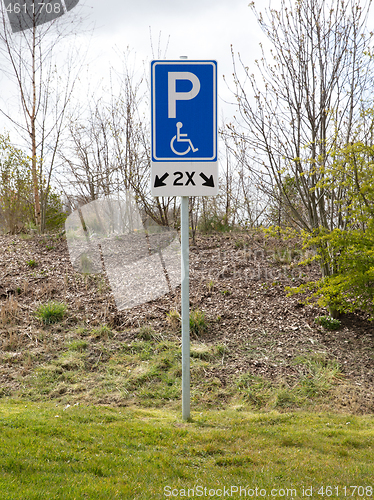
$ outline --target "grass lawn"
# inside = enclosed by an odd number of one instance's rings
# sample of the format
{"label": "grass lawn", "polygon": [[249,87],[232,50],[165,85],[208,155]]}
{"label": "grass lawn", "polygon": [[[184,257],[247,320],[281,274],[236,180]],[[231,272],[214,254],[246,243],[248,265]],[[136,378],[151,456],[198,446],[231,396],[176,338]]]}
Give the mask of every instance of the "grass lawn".
{"label": "grass lawn", "polygon": [[30,403],[1,399],[0,411],[0,500],[105,499],[153,499],[189,497],[214,498],[276,498],[305,497],[322,499],[329,498],[352,498],[371,499],[374,495],[374,417],[308,413],[251,413],[234,409],[222,411],[208,410],[194,414],[190,422],[182,422],[179,411],[163,409],[116,408],[78,405],[67,407],[48,402]]}

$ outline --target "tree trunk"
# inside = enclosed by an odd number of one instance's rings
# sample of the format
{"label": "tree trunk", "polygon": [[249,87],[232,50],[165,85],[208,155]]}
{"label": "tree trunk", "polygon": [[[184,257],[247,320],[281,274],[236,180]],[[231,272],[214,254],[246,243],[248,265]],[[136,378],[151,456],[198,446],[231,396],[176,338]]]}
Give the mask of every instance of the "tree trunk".
{"label": "tree trunk", "polygon": [[33,95],[31,119],[31,126],[30,135],[32,147],[32,177],[33,185],[34,201],[35,219],[38,230],[41,231],[41,216],[39,188],[37,169],[36,146],[36,130],[35,126],[36,114],[36,67],[35,63],[36,53],[36,27],[34,24],[33,31],[33,37],[32,41],[33,45],[32,50],[32,87]]}

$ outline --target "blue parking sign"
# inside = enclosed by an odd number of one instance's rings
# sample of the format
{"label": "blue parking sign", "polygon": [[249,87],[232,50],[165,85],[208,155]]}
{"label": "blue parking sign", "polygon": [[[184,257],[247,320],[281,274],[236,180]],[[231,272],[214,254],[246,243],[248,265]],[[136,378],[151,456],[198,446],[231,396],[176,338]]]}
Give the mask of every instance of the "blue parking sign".
{"label": "blue parking sign", "polygon": [[159,60],[151,62],[151,139],[152,161],[152,194],[159,196],[189,195],[193,196],[217,194],[218,175],[217,156],[217,61],[199,61],[181,60],[171,61]]}

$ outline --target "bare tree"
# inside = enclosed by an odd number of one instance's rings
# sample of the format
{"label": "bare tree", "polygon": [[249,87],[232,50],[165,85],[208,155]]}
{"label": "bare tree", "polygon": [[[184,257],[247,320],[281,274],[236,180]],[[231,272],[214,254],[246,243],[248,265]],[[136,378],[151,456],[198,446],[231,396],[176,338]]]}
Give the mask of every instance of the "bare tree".
{"label": "bare tree", "polygon": [[115,174],[118,168],[118,160],[115,153],[115,143],[110,127],[110,115],[102,99],[92,99],[79,120],[70,116],[69,127],[69,135],[68,140],[64,147],[60,149],[59,153],[62,166],[60,184],[68,196],[72,195],[82,203],[89,203],[104,195],[108,195],[115,190],[116,178]]}
{"label": "bare tree", "polygon": [[64,164],[65,192],[77,194],[81,202],[88,202],[103,196],[130,189],[134,192],[137,202],[143,214],[159,224],[166,226],[173,225],[177,219],[179,211],[175,198],[156,198],[150,195],[150,155],[147,92],[147,83],[143,72],[135,71],[128,62],[129,52],[123,53],[123,68],[120,72],[112,70],[109,89],[102,90],[103,95],[109,96],[108,99],[92,97],[88,109],[82,110],[80,119],[72,119],[70,126],[70,135],[69,146],[60,154]]}
{"label": "bare tree", "polygon": [[256,18],[272,48],[268,58],[264,48],[262,60],[256,62],[259,77],[252,74],[248,66],[233,55],[235,84],[235,96],[238,103],[239,115],[235,123],[228,125],[227,133],[233,141],[232,151],[244,161],[250,174],[261,191],[286,210],[289,218],[299,227],[309,231],[321,226],[330,229],[344,226],[344,214],[340,213],[335,202],[345,196],[343,185],[326,188],[324,181],[324,170],[333,160],[334,151],[354,140],[356,132],[355,124],[372,84],[372,59],[365,54],[371,39],[365,28],[370,2],[364,7],[352,0],[333,1],[315,0],[300,0],[292,4],[290,0],[282,0],[279,10],[271,9],[264,16],[251,5]]}
{"label": "bare tree", "polygon": [[[13,106],[9,112],[4,106],[1,111],[12,123],[20,135],[28,144],[31,159],[35,218],[39,230],[44,231],[46,212],[53,171],[56,161],[58,149],[64,129],[66,112],[71,99],[78,72],[77,44],[71,43],[69,49],[68,38],[73,36],[76,24],[67,16],[41,22],[36,15],[42,2],[31,0],[27,3],[34,15],[29,16],[27,29],[20,29],[18,33],[12,33],[11,26],[8,22],[3,2],[1,2],[0,39],[0,53],[6,62],[3,72],[8,76],[13,85],[13,90],[17,95],[20,112],[16,113]],[[54,53],[59,45],[65,52],[64,56],[54,58]],[[75,47],[71,53],[65,53]],[[60,58],[60,65],[56,62]]]}

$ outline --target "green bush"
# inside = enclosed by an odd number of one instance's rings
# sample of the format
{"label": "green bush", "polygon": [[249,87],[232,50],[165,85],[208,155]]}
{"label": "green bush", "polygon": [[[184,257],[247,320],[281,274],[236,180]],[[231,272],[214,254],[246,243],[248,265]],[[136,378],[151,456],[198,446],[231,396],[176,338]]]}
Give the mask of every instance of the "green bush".
{"label": "green bush", "polygon": [[215,232],[213,231],[220,232],[228,232],[234,228],[228,221],[227,216],[220,216],[215,214],[205,217],[201,217],[201,218],[198,224],[198,230],[204,233]]}
{"label": "green bush", "polygon": [[176,331],[180,330],[181,321],[181,317],[180,313],[176,310],[172,310],[167,313],[166,314],[168,323],[169,323],[173,331]]}
{"label": "green bush", "polygon": [[54,231],[62,228],[63,227],[67,217],[67,213],[65,213],[63,207],[63,203],[60,195],[56,192],[50,189],[48,195],[46,210],[45,221],[45,229],[48,231]]}
{"label": "green bush", "polygon": [[0,134],[0,225],[4,232],[8,232],[12,234],[22,231],[26,229],[27,224],[32,223],[34,219],[32,192],[32,183],[29,160],[26,156],[20,149],[14,148],[11,144],[9,137]]}
{"label": "green bush", "polygon": [[330,330],[336,330],[340,328],[341,326],[341,321],[337,319],[324,315],[326,316],[319,316],[315,318],[315,323],[322,326],[327,329]]}
{"label": "green bush", "polygon": [[51,324],[56,323],[62,321],[63,318],[66,311],[67,307],[64,303],[55,302],[53,301],[48,302],[48,303],[40,305],[35,312],[35,316],[45,324]]}
{"label": "green bush", "polygon": [[[13,234],[26,231],[37,228],[35,223],[34,202],[33,192],[34,192],[31,170],[31,159],[20,149],[14,147],[11,143],[9,137],[0,134],[0,227],[5,232]],[[52,231],[61,228],[65,221],[67,216],[64,212],[61,197],[52,187],[48,186],[45,178],[39,178],[39,190],[42,218],[42,230]]]}
{"label": "green bush", "polygon": [[311,235],[305,235],[305,248],[310,247],[315,248],[317,252],[313,259],[321,261],[328,270],[322,279],[304,284],[296,288],[285,288],[292,293],[309,293],[310,297],[307,301],[315,298],[320,306],[327,308],[330,316],[338,317],[340,313],[354,312],[360,310],[367,312],[374,319],[374,221],[369,221],[364,229],[356,229],[350,228],[344,230],[337,229],[330,231],[320,228]]}
{"label": "green bush", "polygon": [[190,329],[191,333],[195,334],[196,335],[200,335],[204,333],[207,329],[207,324],[204,312],[197,309],[198,310],[193,310],[190,312],[189,321]]}

